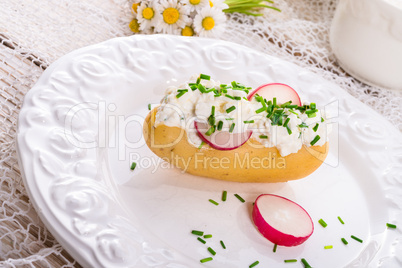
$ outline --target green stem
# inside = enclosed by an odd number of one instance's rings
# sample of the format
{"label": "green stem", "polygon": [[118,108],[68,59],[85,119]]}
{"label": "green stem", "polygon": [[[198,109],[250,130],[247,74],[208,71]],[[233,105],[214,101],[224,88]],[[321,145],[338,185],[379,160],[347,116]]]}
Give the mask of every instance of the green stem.
{"label": "green stem", "polygon": [[273,3],[273,1],[247,0],[226,0],[225,2],[229,7],[228,9],[222,10],[226,13],[242,13],[247,15],[258,16],[262,16],[262,14],[258,13],[258,9],[267,8],[269,8],[280,12],[281,10],[275,7],[264,4],[264,2],[265,2]]}

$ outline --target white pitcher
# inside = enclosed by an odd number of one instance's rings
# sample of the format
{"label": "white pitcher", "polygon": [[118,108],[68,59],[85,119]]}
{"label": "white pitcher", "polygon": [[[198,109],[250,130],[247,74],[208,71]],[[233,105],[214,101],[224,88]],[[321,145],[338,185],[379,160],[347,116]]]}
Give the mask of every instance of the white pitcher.
{"label": "white pitcher", "polygon": [[337,7],[335,15],[332,22],[330,33],[330,41],[332,49],[341,67],[350,74],[365,83],[386,88],[402,90],[402,0],[340,0]]}

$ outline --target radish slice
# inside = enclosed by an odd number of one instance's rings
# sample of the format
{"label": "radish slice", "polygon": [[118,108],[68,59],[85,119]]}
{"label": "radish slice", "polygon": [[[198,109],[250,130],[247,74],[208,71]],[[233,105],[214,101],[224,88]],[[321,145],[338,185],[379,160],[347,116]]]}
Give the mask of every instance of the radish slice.
{"label": "radish slice", "polygon": [[312,234],[314,230],[314,226],[310,216],[301,206],[290,200],[280,196],[269,194],[261,194],[256,200],[253,209],[252,216],[254,223],[261,234],[270,241],[275,244],[282,246],[296,246],[301,244],[307,240]]}
{"label": "radish slice", "polygon": [[228,131],[219,131],[217,130],[209,136],[205,135],[210,127],[207,123],[204,123],[195,121],[194,124],[199,136],[203,141],[207,143],[213,148],[219,150],[232,150],[237,148],[244,144],[250,138],[252,134],[252,130],[247,130],[241,133],[231,133]]}
{"label": "radish slice", "polygon": [[277,104],[281,104],[285,103],[291,100],[293,105],[297,105],[301,106],[301,101],[299,96],[295,90],[289,86],[285,84],[277,83],[272,83],[270,84],[266,84],[259,87],[249,94],[248,99],[251,100],[255,94],[257,94],[263,97],[264,99],[269,100],[273,100],[274,96],[277,100]]}

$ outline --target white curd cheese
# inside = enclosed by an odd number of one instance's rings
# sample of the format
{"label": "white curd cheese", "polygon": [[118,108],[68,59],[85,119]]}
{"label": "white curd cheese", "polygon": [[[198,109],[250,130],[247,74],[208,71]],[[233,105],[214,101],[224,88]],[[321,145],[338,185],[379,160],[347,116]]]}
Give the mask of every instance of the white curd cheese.
{"label": "white curd cheese", "polygon": [[[266,118],[269,112],[265,111],[257,113],[256,110],[263,108],[262,103],[254,98],[249,101],[247,98],[247,90],[234,90],[230,85],[226,88],[224,93],[218,94],[213,91],[206,93],[202,93],[199,89],[192,90],[190,85],[196,83],[198,76],[193,76],[188,82],[178,87],[171,86],[166,90],[166,94],[157,110],[155,122],[155,127],[162,124],[172,127],[179,127],[187,131],[188,142],[196,147],[200,146],[202,142],[195,129],[193,121],[207,122],[214,105],[214,117],[216,124],[220,121],[224,122],[221,131],[229,131],[232,124],[234,124],[233,133],[240,133],[250,129],[253,132],[251,138],[253,138],[265,147],[272,147],[276,146],[280,154],[283,156],[298,152],[303,146],[311,146],[311,142],[315,139],[319,138],[314,145],[322,146],[328,141],[328,132],[325,116],[322,112],[318,110],[313,117],[308,118],[308,115],[296,109],[286,108],[278,108],[283,114],[283,120],[282,125],[273,124],[270,118]],[[215,90],[220,91],[222,87],[219,81],[201,79],[200,84],[204,86],[206,90],[217,89]],[[283,126],[286,119],[289,119],[286,127]]]}

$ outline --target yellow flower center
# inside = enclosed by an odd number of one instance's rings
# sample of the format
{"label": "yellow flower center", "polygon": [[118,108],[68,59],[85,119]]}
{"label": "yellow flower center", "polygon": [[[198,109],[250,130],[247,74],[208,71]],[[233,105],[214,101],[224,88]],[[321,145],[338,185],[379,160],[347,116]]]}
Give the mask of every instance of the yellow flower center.
{"label": "yellow flower center", "polygon": [[179,11],[175,8],[168,8],[163,11],[163,18],[165,22],[165,23],[169,24],[173,24],[177,22],[180,16],[180,15]]}
{"label": "yellow flower center", "polygon": [[133,3],[132,5],[132,9],[136,14],[138,9],[139,3]]}
{"label": "yellow flower center", "polygon": [[129,27],[130,28],[132,32],[137,33],[140,31],[140,29],[139,31],[140,26],[137,19],[134,19],[130,22]]}
{"label": "yellow flower center", "polygon": [[182,30],[181,34],[183,35],[181,36],[192,36],[194,35],[194,31],[192,27],[188,26],[185,26]]}
{"label": "yellow flower center", "polygon": [[149,20],[153,18],[154,16],[154,12],[152,8],[148,7],[146,8],[142,11],[142,15],[144,18],[145,19]]}
{"label": "yellow flower center", "polygon": [[213,2],[211,1],[209,1],[210,7],[213,7]]}
{"label": "yellow flower center", "polygon": [[189,3],[193,5],[197,5],[200,4],[200,0],[189,0]]}
{"label": "yellow flower center", "polygon": [[202,21],[202,27],[206,30],[210,30],[214,28],[215,24],[215,22],[213,18],[211,17],[205,17]]}

